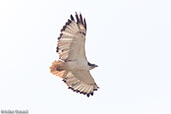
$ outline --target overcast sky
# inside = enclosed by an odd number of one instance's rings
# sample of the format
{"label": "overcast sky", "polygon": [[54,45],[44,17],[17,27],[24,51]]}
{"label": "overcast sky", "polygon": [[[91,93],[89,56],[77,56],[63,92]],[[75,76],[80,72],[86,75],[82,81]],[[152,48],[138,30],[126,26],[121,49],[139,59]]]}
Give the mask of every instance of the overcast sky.
{"label": "overcast sky", "polygon": [[[0,110],[8,109],[13,110],[29,110],[29,114],[171,114],[171,0],[83,0],[8,0],[0,0]],[[71,14],[76,12],[81,12],[86,19],[88,28],[86,40],[86,54],[89,61],[98,65],[99,67],[91,71],[93,77],[100,88],[92,97],[87,98],[86,96],[75,93],[67,89],[67,87],[60,79],[49,72],[49,67],[53,61],[58,59],[58,55],[56,51],[57,38],[60,34],[60,30]]]}

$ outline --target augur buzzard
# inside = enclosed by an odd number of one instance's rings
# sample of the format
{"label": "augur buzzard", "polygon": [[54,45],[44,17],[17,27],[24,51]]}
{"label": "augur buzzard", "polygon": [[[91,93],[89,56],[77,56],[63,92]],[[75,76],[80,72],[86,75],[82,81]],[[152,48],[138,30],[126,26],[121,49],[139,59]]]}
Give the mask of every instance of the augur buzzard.
{"label": "augur buzzard", "polygon": [[93,92],[97,90],[99,88],[91,75],[89,70],[93,69],[94,68],[98,66],[94,64],[92,64],[87,60],[85,52],[85,39],[87,27],[85,17],[84,20],[81,14],[79,14],[75,13],[75,20],[74,18],[71,14],[69,19],[68,20],[61,30],[61,33],[59,37],[58,36],[58,41],[56,51],[59,55],[59,60],[53,62],[50,68],[50,72],[53,74],[58,76],[62,78],[65,83],[67,84],[68,88],[74,91],[88,96],[93,95]]}

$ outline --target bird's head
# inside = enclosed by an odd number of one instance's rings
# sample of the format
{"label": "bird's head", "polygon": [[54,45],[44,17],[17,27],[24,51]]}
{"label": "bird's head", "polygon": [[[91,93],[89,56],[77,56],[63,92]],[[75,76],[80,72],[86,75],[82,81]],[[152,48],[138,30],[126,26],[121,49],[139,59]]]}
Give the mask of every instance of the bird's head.
{"label": "bird's head", "polygon": [[98,67],[98,65],[94,64],[92,64],[88,62],[88,66],[90,66],[90,70],[96,68],[94,67]]}

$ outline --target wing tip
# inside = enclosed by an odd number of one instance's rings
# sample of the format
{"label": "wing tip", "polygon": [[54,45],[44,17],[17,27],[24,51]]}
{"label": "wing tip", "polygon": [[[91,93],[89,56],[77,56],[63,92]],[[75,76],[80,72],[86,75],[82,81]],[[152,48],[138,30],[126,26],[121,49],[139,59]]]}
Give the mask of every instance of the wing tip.
{"label": "wing tip", "polygon": [[72,21],[75,21],[73,16],[72,15],[71,13],[70,18]]}
{"label": "wing tip", "polygon": [[[94,95],[94,91],[96,91],[100,88],[98,87],[93,89],[93,91],[88,93],[86,92],[81,91],[73,88],[74,87],[69,86],[68,89],[70,89],[74,92],[82,94],[87,96],[88,97],[93,96]],[[65,82],[66,84],[66,80],[62,80]]]}
{"label": "wing tip", "polygon": [[[78,16],[77,12],[75,12],[76,23],[79,24],[83,25],[84,29],[85,27],[85,32],[87,30],[87,26],[85,18],[83,19],[82,15],[80,12]],[[65,31],[68,25],[70,25],[72,22],[73,20],[75,23],[75,20],[72,14],[70,15],[70,19],[68,19],[68,20],[65,24],[60,31],[61,32]],[[58,38],[58,41],[62,36],[62,32]]]}
{"label": "wing tip", "polygon": [[[75,13],[76,23],[78,24],[79,23],[83,25],[84,25],[85,29],[86,28],[85,25],[86,21],[85,23],[85,19],[84,17],[84,21],[81,13],[78,14],[76,11]],[[68,19],[68,20],[65,24],[61,30],[61,31],[65,30],[67,24],[68,26],[73,20],[75,23],[75,20],[72,14],[70,15],[70,19]]]}
{"label": "wing tip", "polygon": [[[84,18],[83,17],[81,13],[77,14],[79,13],[75,12],[76,23],[79,24],[79,23],[83,25],[85,29],[86,31],[87,29],[86,19]],[[71,15],[73,19],[74,21],[74,17]]]}

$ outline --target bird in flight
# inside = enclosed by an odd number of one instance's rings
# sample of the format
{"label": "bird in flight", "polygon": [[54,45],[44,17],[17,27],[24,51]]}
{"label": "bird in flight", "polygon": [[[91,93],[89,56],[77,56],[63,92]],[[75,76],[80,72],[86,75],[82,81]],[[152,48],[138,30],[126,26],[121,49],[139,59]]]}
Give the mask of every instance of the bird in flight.
{"label": "bird in flight", "polygon": [[87,28],[86,22],[85,18],[83,19],[82,15],[76,12],[75,15],[75,20],[74,18],[71,14],[70,17],[61,30],[61,33],[58,39],[56,51],[59,55],[59,59],[58,61],[54,61],[50,67],[50,72],[54,75],[58,76],[63,79],[64,83],[65,82],[69,89],[73,90],[75,92],[86,95],[89,97],[91,95],[93,95],[94,91],[95,91],[100,87],[98,87],[90,73],[90,70],[98,66],[94,64],[92,64],[87,60],[85,52],[85,40]]}

